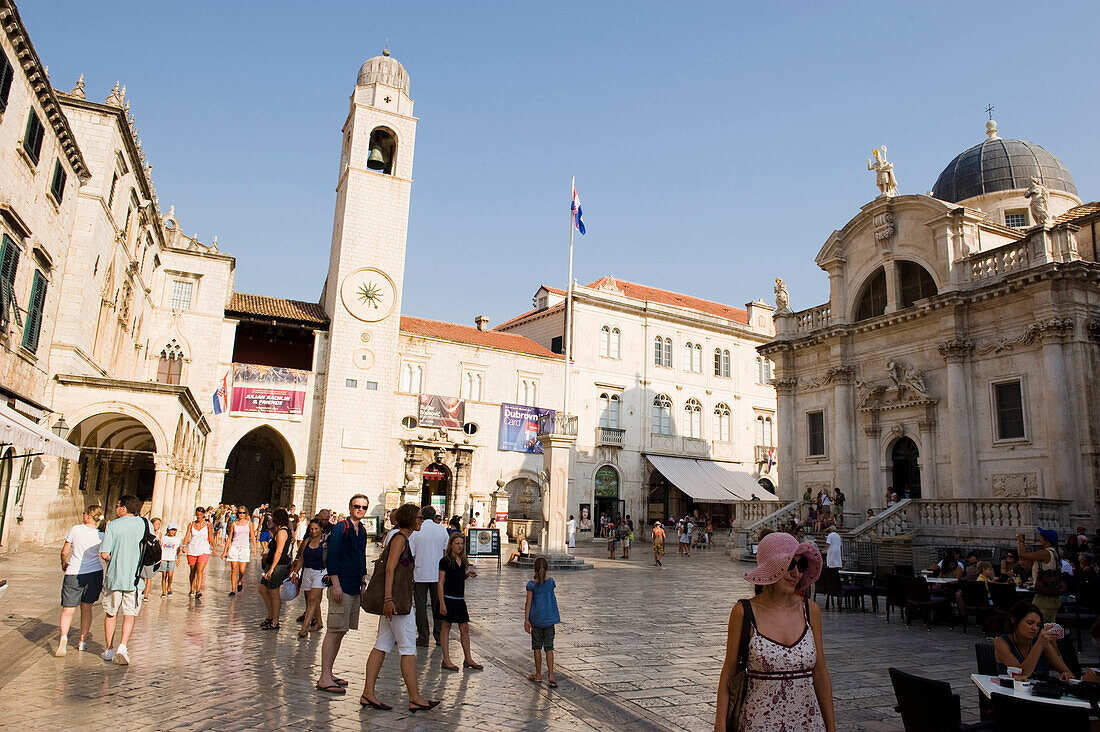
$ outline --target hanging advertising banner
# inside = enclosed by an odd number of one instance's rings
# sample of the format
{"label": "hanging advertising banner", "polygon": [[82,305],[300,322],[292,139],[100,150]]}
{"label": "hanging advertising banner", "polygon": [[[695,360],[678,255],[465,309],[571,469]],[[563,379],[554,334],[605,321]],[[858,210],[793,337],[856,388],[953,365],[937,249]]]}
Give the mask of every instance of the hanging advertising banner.
{"label": "hanging advertising banner", "polygon": [[555,410],[504,403],[501,407],[498,449],[508,451],[515,451],[538,454],[543,454],[542,443],[538,439],[538,422],[541,415],[553,415]]}
{"label": "hanging advertising banner", "polygon": [[310,371],[260,365],[234,363],[232,367],[231,412],[242,413],[296,414],[301,415],[304,409]]}
{"label": "hanging advertising banner", "polygon": [[419,398],[418,422],[420,426],[431,428],[461,429],[464,423],[465,401],[459,398],[446,397],[437,395],[421,394]]}

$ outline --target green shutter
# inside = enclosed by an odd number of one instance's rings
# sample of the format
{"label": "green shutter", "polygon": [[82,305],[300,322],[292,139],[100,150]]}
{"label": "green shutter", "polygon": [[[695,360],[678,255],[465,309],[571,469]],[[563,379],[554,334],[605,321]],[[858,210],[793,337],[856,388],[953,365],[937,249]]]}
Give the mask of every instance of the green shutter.
{"label": "green shutter", "polygon": [[0,112],[6,110],[11,86],[13,81],[14,71],[12,64],[8,60],[7,55],[0,51]]}
{"label": "green shutter", "polygon": [[9,236],[4,234],[0,246],[0,328],[6,328],[10,314],[14,313],[18,323],[19,321],[19,312],[14,296],[14,285],[19,257],[19,250]]}
{"label": "green shutter", "polygon": [[46,280],[40,272],[35,271],[26,324],[23,334],[22,347],[30,352],[35,353],[38,347],[46,294]]}
{"label": "green shutter", "polygon": [[67,179],[67,175],[59,159],[55,161],[55,167],[51,185],[51,192],[56,202],[59,204],[63,201],[64,193],[64,187]]}

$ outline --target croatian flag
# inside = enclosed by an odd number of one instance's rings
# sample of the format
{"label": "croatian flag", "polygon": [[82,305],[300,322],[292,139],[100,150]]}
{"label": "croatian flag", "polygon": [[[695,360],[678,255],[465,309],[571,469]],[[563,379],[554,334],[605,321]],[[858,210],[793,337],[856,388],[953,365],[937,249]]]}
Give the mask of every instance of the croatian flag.
{"label": "croatian flag", "polygon": [[575,186],[575,179],[573,179],[572,190],[572,205],[571,209],[575,227],[583,236],[585,233],[585,227],[583,222],[581,204]]}
{"label": "croatian flag", "polygon": [[775,463],[775,449],[769,449],[767,452],[767,465],[765,473],[769,473]]}
{"label": "croatian flag", "polygon": [[229,378],[229,373],[228,369],[223,378],[219,387],[213,396],[213,407],[215,415],[228,411],[228,402],[231,389]]}

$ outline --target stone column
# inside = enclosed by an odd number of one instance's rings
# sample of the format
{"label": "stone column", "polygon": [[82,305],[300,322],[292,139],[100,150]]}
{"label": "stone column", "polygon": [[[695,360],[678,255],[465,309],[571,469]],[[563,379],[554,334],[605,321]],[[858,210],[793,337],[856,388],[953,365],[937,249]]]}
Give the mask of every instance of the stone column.
{"label": "stone column", "polygon": [[796,447],[798,440],[795,389],[797,385],[797,377],[785,377],[773,379],[777,394],[777,411],[779,426],[777,445],[778,460],[777,473],[779,482],[777,492],[781,499],[787,501],[796,500],[801,494],[796,478]]}
{"label": "stone column", "polygon": [[[1056,319],[1040,323],[1039,327],[1042,335],[1043,379],[1030,381],[1032,393],[1043,392],[1043,408],[1047,431],[1047,443],[1051,458],[1049,487],[1046,497],[1077,500],[1088,491],[1079,491],[1078,472],[1077,468],[1080,457],[1080,439],[1077,428],[1079,410],[1071,403],[1065,366],[1064,341],[1073,333],[1073,321],[1069,319]],[[1024,400],[1026,410],[1030,400]]]}
{"label": "stone column", "polygon": [[863,427],[864,434],[867,439],[868,459],[868,492],[865,505],[857,502],[855,507],[860,513],[857,519],[856,525],[862,522],[866,514],[866,509],[877,506],[877,499],[885,494],[885,489],[881,480],[882,472],[880,442],[881,430],[877,413],[872,413],[871,423]]}
{"label": "stone column", "polygon": [[470,481],[473,453],[456,449],[454,461],[455,461],[454,478],[455,486],[451,497],[451,503],[448,507],[449,515],[461,515],[469,500],[471,488]]}
{"label": "stone column", "polygon": [[169,473],[169,455],[156,454],[154,458],[155,474],[152,498],[151,517],[165,517],[166,496]]}
{"label": "stone column", "polygon": [[851,366],[840,366],[828,370],[835,384],[834,389],[833,421],[836,442],[835,481],[847,495],[853,493],[857,490],[855,455],[856,449],[856,437],[852,379],[855,371]]}
{"label": "stone column", "polygon": [[895,260],[891,259],[886,260],[884,267],[886,280],[887,298],[887,303],[885,309],[885,313],[891,313],[897,311],[900,307],[900,292],[897,268]]}
{"label": "stone column", "polygon": [[971,405],[969,397],[967,360],[973,349],[973,341],[956,338],[938,345],[938,350],[947,363],[947,388],[949,432],[952,436],[950,463],[951,490],[950,498],[972,498],[978,495],[977,484],[980,479],[970,426]]}
{"label": "stone column", "polygon": [[921,439],[920,460],[921,482],[921,490],[922,498],[938,498],[936,468],[935,445],[935,433],[936,423],[934,415],[929,415],[924,419],[920,420],[918,424],[919,434]]}
{"label": "stone column", "polygon": [[565,531],[571,451],[577,435],[554,434],[539,435],[544,450],[543,469],[548,484],[542,498],[544,505],[543,510],[548,519],[545,541],[542,545],[542,552],[546,554],[566,554]]}

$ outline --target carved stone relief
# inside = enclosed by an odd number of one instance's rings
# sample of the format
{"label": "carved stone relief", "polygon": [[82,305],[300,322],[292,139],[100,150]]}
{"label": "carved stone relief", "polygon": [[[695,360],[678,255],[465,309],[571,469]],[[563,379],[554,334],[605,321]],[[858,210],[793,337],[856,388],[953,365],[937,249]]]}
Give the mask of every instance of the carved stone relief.
{"label": "carved stone relief", "polygon": [[1034,497],[1038,495],[1038,477],[1036,473],[1016,473],[1012,474],[996,474],[991,476],[992,496],[999,498],[1013,498]]}
{"label": "carved stone relief", "polygon": [[1034,345],[1041,342],[1045,338],[1060,340],[1072,335],[1075,322],[1069,318],[1063,318],[1037,322],[1027,327],[1022,334],[1012,337],[1007,337],[992,341],[979,342],[976,349],[980,356],[1010,350],[1017,347]]}
{"label": "carved stone relief", "polygon": [[866,381],[857,379],[855,383],[857,390],[857,409],[873,409],[924,403],[932,403],[936,401],[930,394],[925,383],[924,372],[911,364],[898,360],[887,360],[886,369],[889,381]]}
{"label": "carved stone relief", "polygon": [[802,386],[803,390],[811,390],[834,383],[849,383],[852,379],[854,375],[854,368],[849,366],[840,366],[830,368],[821,376],[806,381]]}

